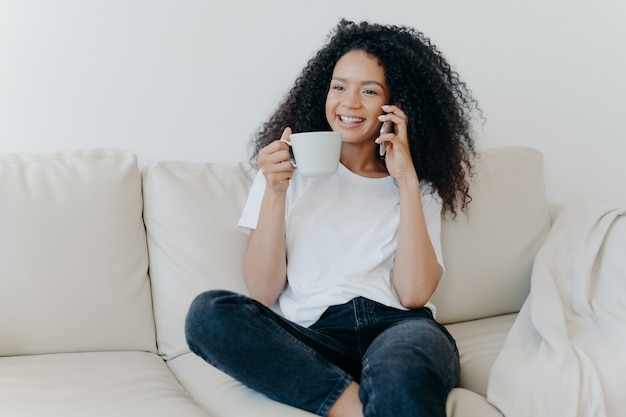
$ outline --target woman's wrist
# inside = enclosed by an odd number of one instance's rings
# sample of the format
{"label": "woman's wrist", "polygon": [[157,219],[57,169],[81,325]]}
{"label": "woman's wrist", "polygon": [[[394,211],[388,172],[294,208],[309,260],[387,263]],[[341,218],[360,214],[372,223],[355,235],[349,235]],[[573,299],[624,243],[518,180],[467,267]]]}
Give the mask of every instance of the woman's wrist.
{"label": "woman's wrist", "polygon": [[413,171],[408,173],[404,173],[395,178],[397,183],[400,188],[407,187],[411,188],[412,186],[419,190],[419,185],[420,181],[415,171]]}

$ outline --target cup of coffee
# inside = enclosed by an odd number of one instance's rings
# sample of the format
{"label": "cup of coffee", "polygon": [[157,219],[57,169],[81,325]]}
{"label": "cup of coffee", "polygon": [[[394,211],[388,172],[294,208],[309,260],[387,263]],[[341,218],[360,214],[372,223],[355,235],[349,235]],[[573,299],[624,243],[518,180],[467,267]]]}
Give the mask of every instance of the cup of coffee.
{"label": "cup of coffee", "polygon": [[337,170],[339,163],[342,139],[342,133],[321,131],[319,132],[307,132],[295,133],[290,136],[290,141],[281,140],[292,147],[295,161],[294,165],[303,176],[329,176],[334,174]]}

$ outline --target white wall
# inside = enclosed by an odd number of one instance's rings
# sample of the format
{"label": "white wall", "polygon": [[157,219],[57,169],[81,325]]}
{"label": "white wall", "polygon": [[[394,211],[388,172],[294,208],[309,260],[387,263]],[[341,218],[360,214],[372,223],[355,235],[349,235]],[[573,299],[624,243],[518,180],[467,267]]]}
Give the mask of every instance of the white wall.
{"label": "white wall", "polygon": [[415,26],[427,34],[439,46],[475,93],[489,121],[479,131],[479,144],[484,148],[510,144],[535,146],[545,152],[547,189],[552,199],[563,202],[582,197],[594,197],[626,207],[626,3],[622,0],[527,0],[519,2],[492,0],[406,1],[382,2],[378,0],[224,0],[220,2],[205,0],[0,0],[0,152],[29,152],[94,147],[123,147],[137,152],[142,166],[163,159],[229,162],[247,159],[247,142],[289,88],[302,67],[322,43],[340,17]]}

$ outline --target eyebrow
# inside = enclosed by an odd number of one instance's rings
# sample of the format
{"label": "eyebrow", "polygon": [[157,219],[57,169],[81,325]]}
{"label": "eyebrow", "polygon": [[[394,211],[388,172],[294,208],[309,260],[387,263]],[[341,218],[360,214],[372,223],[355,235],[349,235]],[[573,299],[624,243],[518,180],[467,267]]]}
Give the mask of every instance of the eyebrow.
{"label": "eyebrow", "polygon": [[[384,86],[380,82],[372,80],[365,80],[367,81],[362,81],[361,84],[362,86],[369,85],[377,85],[384,89]],[[344,78],[338,77],[333,77],[332,80],[336,80],[337,81],[346,83],[348,80]]]}

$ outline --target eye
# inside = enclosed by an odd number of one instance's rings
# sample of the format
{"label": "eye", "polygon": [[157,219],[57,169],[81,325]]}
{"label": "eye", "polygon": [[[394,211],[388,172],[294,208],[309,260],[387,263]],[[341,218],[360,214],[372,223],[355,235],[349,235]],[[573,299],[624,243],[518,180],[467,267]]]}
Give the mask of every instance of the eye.
{"label": "eye", "polygon": [[377,92],[371,89],[365,89],[367,90],[363,90],[363,93],[367,95],[376,95],[377,93]]}
{"label": "eye", "polygon": [[334,90],[340,91],[344,91],[346,89],[341,85],[334,85],[330,87]]}

